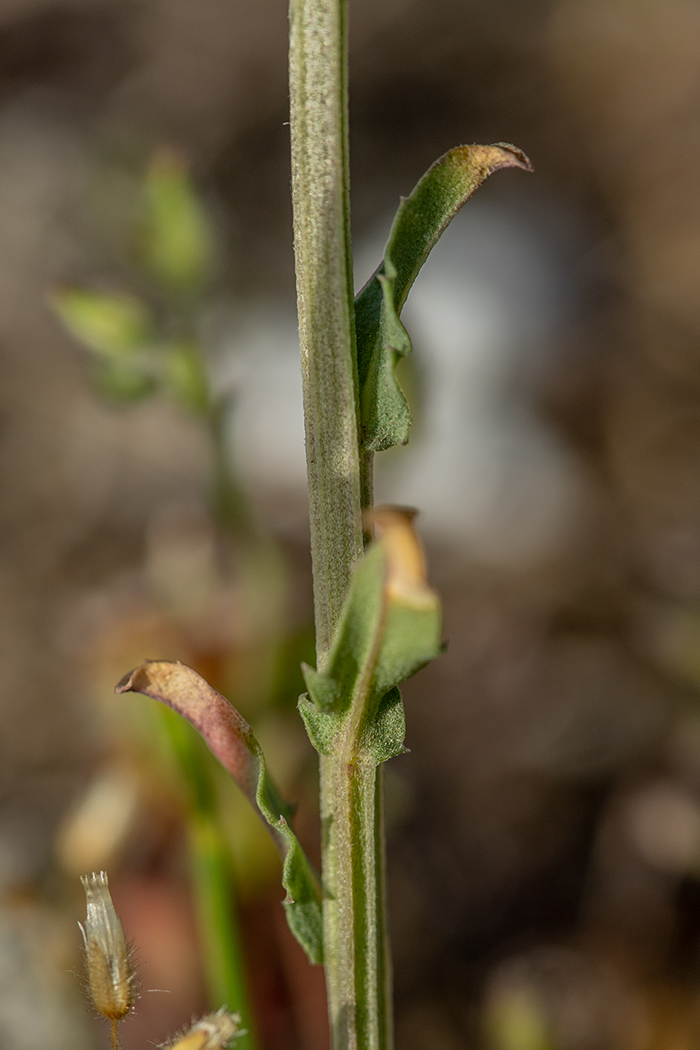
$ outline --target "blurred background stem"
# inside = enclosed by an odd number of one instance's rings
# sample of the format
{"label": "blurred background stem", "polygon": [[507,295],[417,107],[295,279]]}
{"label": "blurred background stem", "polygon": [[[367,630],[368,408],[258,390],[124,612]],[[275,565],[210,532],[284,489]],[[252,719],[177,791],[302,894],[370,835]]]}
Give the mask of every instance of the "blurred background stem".
{"label": "blurred background stem", "polygon": [[225,437],[226,403],[221,402],[208,408],[206,421],[209,433],[212,452],[212,470],[210,499],[214,518],[225,528],[239,538],[250,537],[252,526],[251,516],[246,497],[231,465],[230,456]]}
{"label": "blurred background stem", "polygon": [[215,789],[210,768],[210,757],[201,741],[184,721],[172,711],[158,706],[164,736],[168,742],[185,786],[188,798],[186,825],[192,883],[208,998],[211,1006],[216,1009],[225,1004],[229,1010],[240,1013],[245,1035],[238,1037],[237,1046],[243,1050],[256,1050],[252,1018],[245,977],[245,969],[235,905],[234,889],[227,847],[221,829],[216,807]]}
{"label": "blurred background stem", "polygon": [[[245,976],[245,964],[235,903],[235,893],[229,855],[217,809],[211,757],[189,725],[169,710],[161,708],[160,713],[190,798],[186,824],[192,884],[208,997],[212,1008],[225,1007],[240,1014],[244,1034],[236,1039],[239,1050],[257,1050]],[[213,518],[224,531],[248,548],[251,540],[255,546],[251,519],[244,493],[237,480],[226,443],[225,427],[227,402],[213,398],[199,342],[194,337],[188,345],[189,362],[185,374],[191,381],[183,386],[185,398],[207,432],[211,451],[210,504]]]}
{"label": "blurred background stem", "polygon": [[247,1033],[238,1038],[237,1045],[245,1050],[255,1050],[256,1044],[252,1028],[252,1019],[246,987],[245,972],[226,846],[223,841],[215,813],[199,811],[192,814],[188,823],[190,857],[194,892],[209,998],[217,1008],[222,1004],[241,1014],[242,1024]]}

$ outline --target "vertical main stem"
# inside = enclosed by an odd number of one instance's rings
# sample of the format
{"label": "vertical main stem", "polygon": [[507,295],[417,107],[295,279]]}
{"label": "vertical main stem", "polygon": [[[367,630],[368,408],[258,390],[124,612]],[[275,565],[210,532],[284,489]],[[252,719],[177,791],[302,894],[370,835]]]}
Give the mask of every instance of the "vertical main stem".
{"label": "vertical main stem", "polygon": [[290,112],[295,259],[304,402],[317,651],[322,671],[349,585],[352,569],[362,550],[362,540],[351,252],[350,248],[347,104],[347,0],[290,0]]}
{"label": "vertical main stem", "polygon": [[392,979],[387,927],[384,858],[383,771],[381,766],[348,762],[344,756],[321,756],[321,812],[323,833],[324,925],[324,947],[333,1050],[390,1050],[393,1044]]}
{"label": "vertical main stem", "polygon": [[[349,206],[347,71],[347,0],[290,0],[290,113],[296,274],[304,401],[318,669],[324,671],[355,563],[364,549],[360,506],[371,504],[371,475],[366,462],[360,463]],[[391,975],[387,938],[381,770],[345,755],[321,756],[321,791],[324,961],[334,1050],[392,1050]]]}

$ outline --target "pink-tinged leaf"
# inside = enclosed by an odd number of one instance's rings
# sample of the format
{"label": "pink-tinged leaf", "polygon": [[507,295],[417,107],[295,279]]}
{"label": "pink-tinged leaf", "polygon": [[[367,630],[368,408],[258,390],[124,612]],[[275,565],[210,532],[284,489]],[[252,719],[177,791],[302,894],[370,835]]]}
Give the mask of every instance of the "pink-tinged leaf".
{"label": "pink-tinged leaf", "polygon": [[114,689],[118,693],[134,692],[146,695],[166,704],[187,719],[201,735],[214,755],[236,782],[253,806],[257,808],[256,795],[260,771],[261,749],[249,725],[232,705],[194,670],[178,662],[149,661],[124,676]]}
{"label": "pink-tinged leaf", "polygon": [[313,963],[322,960],[322,928],[320,890],[318,879],[290,826],[291,808],[284,802],[266,770],[264,756],[251,728],[236,709],[194,670],[178,662],[152,661],[144,664],[127,674],[115,687],[116,693],[138,692],[153,698],[169,706],[188,720],[201,735],[214,755],[236,782],[266,824],[283,858],[282,882],[287,894],[284,905],[290,927]]}

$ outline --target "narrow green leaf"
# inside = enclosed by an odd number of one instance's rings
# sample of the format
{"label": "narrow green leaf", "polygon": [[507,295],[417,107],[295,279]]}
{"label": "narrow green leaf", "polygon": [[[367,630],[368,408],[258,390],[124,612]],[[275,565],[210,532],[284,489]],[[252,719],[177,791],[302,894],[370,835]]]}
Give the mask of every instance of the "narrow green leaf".
{"label": "narrow green leaf", "polygon": [[125,676],[115,687],[116,693],[137,692],[161,701],[181,714],[198,730],[214,755],[233,778],[267,825],[283,859],[282,883],[287,893],[284,905],[289,926],[313,963],[322,962],[322,928],[320,888],[318,879],[290,826],[292,810],[283,800],[266,770],[263,753],[249,725],[229,702],[193,670],[180,663],[156,661],[145,663]]}
{"label": "narrow green leaf", "polygon": [[82,288],[66,288],[55,292],[50,299],[56,313],[67,329],[85,346],[99,356],[111,361],[123,362],[133,357],[135,353],[149,346],[153,337],[153,324],[150,312],[143,302],[135,296],[113,292],[104,292]]}
{"label": "narrow green leaf", "polygon": [[320,754],[344,754],[349,759],[378,764],[403,751],[404,715],[398,685],[441,652],[441,617],[439,599],[427,584],[422,550],[411,522],[412,514],[394,509],[382,509],[373,514],[382,534],[357,565],[330,655],[327,670],[323,675],[305,665],[303,669],[308,693],[300,699],[299,708],[311,740]]}
{"label": "narrow green leaf", "polygon": [[143,261],[155,278],[169,290],[179,293],[197,291],[210,273],[213,251],[213,238],[206,212],[193,184],[188,165],[183,157],[172,149],[161,148],[155,154],[148,169],[145,186],[146,211],[141,243]]}
{"label": "narrow green leaf", "polygon": [[360,398],[361,441],[364,451],[377,452],[408,441],[411,424],[409,407],[395,377],[396,361],[411,350],[410,339],[400,319],[400,313],[414,280],[435,244],[457,213],[489,175],[502,168],[516,167],[532,171],[530,161],[519,149],[507,144],[459,146],[443,155],[428,169],[407,198],[402,199],[392,227],[383,262],[355,299],[358,371]]}

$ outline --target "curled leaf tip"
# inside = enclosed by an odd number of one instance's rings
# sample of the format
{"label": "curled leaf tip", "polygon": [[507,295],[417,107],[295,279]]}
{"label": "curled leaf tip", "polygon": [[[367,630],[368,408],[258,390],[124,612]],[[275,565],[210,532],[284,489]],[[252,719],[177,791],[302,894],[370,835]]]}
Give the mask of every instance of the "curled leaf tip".
{"label": "curled leaf tip", "polygon": [[418,509],[402,505],[388,504],[384,504],[368,508],[364,512],[364,520],[367,525],[376,525],[381,528],[392,521],[397,517],[409,523],[413,522],[419,513]]}
{"label": "curled leaf tip", "polygon": [[260,749],[249,725],[232,705],[194,670],[179,662],[149,661],[128,673],[115,687],[115,693],[137,692],[151,697],[172,708],[188,720],[202,736],[210,749],[255,806],[260,758]]}
{"label": "curled leaf tip", "polygon": [[462,145],[450,150],[434,162],[407,197],[402,197],[392,228],[383,261],[355,300],[358,378],[360,395],[361,442],[365,451],[375,453],[407,442],[411,427],[411,417],[408,404],[395,375],[398,360],[411,351],[410,339],[400,319],[401,311],[412,284],[435,244],[454,217],[483,182],[496,171],[513,167],[532,172],[532,164],[522,151],[508,142],[489,145]]}
{"label": "curled leaf tip", "polygon": [[369,512],[386,554],[386,587],[388,597],[413,605],[427,608],[437,604],[435,592],[428,585],[426,560],[421,542],[412,523],[418,512],[414,509],[395,506],[380,506]]}
{"label": "curled leaf tip", "polygon": [[534,167],[528,156],[519,148],[509,143],[500,142],[492,144],[490,147],[474,147],[494,150],[498,150],[502,156],[503,163],[495,167],[491,167],[494,171],[501,167],[516,167],[529,172],[534,172]]}
{"label": "curled leaf tip", "polygon": [[142,676],[145,682],[145,676],[139,675],[142,671],[143,667],[138,667],[125,674],[114,687],[115,694],[123,694],[127,692],[140,692],[139,685],[139,680]]}

